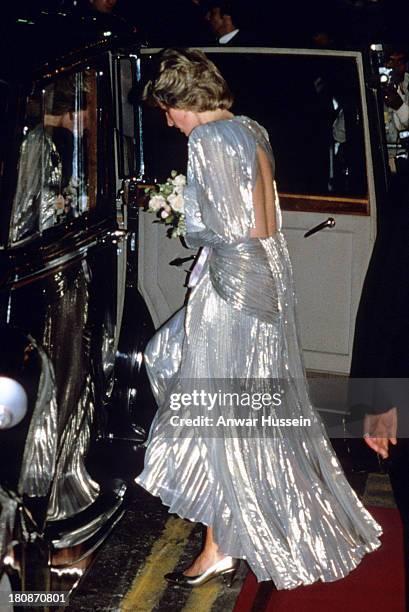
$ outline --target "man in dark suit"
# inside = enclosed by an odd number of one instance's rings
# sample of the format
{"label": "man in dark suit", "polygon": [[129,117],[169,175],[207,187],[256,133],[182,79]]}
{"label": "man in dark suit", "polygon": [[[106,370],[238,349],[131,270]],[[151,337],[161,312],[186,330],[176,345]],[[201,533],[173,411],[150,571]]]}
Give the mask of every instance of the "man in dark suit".
{"label": "man in dark suit", "polygon": [[205,18],[208,22],[214,35],[217,39],[220,45],[224,45],[245,46],[254,44],[254,40],[250,33],[245,30],[241,27],[241,18],[240,9],[237,1],[223,0],[214,0],[205,3],[206,11]]}
{"label": "man in dark suit", "polygon": [[351,394],[351,415],[358,420],[359,414],[364,414],[363,431],[365,441],[369,447],[385,460],[397,505],[402,519],[404,535],[406,582],[406,604],[409,611],[409,278],[408,274],[409,266],[409,150],[406,166],[399,169],[398,175],[390,178],[388,197],[380,199],[378,210],[378,233],[365,281],[357,316],[351,370],[351,381],[355,392]]}

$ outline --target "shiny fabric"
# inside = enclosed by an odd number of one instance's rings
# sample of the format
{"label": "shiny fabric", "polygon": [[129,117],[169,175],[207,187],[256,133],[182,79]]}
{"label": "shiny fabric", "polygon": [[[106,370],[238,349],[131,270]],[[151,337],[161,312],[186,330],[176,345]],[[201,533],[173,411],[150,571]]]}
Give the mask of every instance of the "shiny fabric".
{"label": "shiny fabric", "polygon": [[17,185],[13,205],[13,210],[11,240],[15,242],[38,230],[42,231],[54,225],[57,213],[57,198],[61,192],[62,170],[62,164],[55,145],[47,132],[41,124],[28,134],[21,146]]}
{"label": "shiny fabric", "polygon": [[56,462],[58,433],[57,418],[56,384],[53,367],[51,361],[42,348],[37,345],[34,339],[30,339],[32,349],[38,351],[41,361],[41,371],[36,402],[27,435],[18,487],[19,493],[34,497],[42,497],[48,494],[54,475]]}
{"label": "shiny fabric", "polygon": [[[90,270],[86,261],[82,260],[78,265],[74,265],[47,278],[42,286],[46,300],[46,311],[44,317],[44,329],[41,343],[53,363],[57,389],[58,419],[58,439],[60,439],[69,421],[73,416],[73,407],[78,405],[89,370],[91,329],[91,319],[89,309],[90,298],[89,294]],[[65,359],[60,359],[63,354]]]}
{"label": "shiny fabric", "polygon": [[88,473],[85,466],[85,461],[89,446],[92,426],[95,419],[95,394],[90,372],[92,321],[90,310],[89,286],[91,272],[87,262],[83,260],[68,270],[56,273],[48,279],[44,287],[48,304],[45,319],[45,325],[42,342],[53,364],[57,389],[58,421],[58,453],[47,515],[47,519],[55,521],[74,516],[92,504],[99,495],[99,486]]}
{"label": "shiny fabric", "polygon": [[14,527],[16,510],[17,510],[18,501],[7,492],[0,486],[0,563],[6,554],[10,545],[13,540]]}
{"label": "shiny fabric", "polygon": [[47,520],[52,521],[59,521],[76,515],[95,502],[100,492],[100,485],[92,479],[85,466],[85,459],[90,445],[92,425],[94,420],[95,411],[94,400],[94,389],[90,374],[88,374],[81,396],[71,416],[68,424],[63,433],[60,443],[59,455],[57,464],[47,512]]}
{"label": "shiny fabric", "polygon": [[[276,195],[277,233],[266,239],[249,238],[254,222],[252,195],[258,172],[258,146],[264,150],[275,167],[265,130],[245,116],[231,119],[208,123],[194,129],[189,138],[188,185],[185,192],[188,235],[187,242],[190,246],[207,245],[209,255],[196,285],[191,291],[187,304],[156,333],[144,353],[152,386],[159,408],[151,428],[144,469],[136,481],[162,500],[173,514],[214,527],[214,539],[226,555],[246,559],[258,580],[273,580],[277,589],[292,588],[319,580],[332,581],[345,576],[359,563],[364,554],[378,548],[381,529],[363,507],[350,487],[335,456],[322,424],[309,399],[297,335],[292,271],[285,240],[281,230],[281,218]],[[299,428],[261,427],[251,438],[235,423],[215,432],[190,425],[169,429],[170,393],[192,380],[206,380],[207,390],[217,391],[221,379],[243,381],[244,386],[275,389],[274,380],[285,385],[286,391],[276,416],[309,418],[312,426]]]}

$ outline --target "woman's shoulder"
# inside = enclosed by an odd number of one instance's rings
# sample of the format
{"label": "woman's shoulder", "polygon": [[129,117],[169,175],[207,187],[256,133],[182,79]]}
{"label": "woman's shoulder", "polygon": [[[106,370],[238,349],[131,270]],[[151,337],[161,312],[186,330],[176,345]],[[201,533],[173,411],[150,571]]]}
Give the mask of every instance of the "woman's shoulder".
{"label": "woman's shoulder", "polygon": [[259,125],[246,117],[240,116],[235,116],[231,118],[214,121],[199,125],[192,132],[189,139],[189,144],[194,146],[201,145],[205,147],[215,145],[219,150],[225,145],[226,147],[244,145],[251,146],[255,144],[258,138],[256,132],[250,127],[253,123]]}
{"label": "woman's shoulder", "polygon": [[246,116],[238,116],[237,119],[246,129],[253,133],[254,137],[258,140],[265,140],[269,143],[269,138],[267,130],[260,124],[257,121]]}
{"label": "woman's shoulder", "polygon": [[191,144],[206,139],[216,139],[217,142],[224,137],[228,140],[233,137],[237,139],[252,140],[266,139],[268,142],[268,136],[266,130],[254,120],[246,116],[239,115],[231,118],[208,122],[195,127],[192,131],[189,140]]}

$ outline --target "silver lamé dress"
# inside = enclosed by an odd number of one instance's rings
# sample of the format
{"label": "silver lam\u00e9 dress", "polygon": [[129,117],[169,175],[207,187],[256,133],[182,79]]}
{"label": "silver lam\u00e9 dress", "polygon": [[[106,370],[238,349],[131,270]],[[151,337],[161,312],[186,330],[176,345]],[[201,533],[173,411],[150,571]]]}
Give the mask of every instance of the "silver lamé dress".
{"label": "silver lam\u00e9 dress", "polygon": [[[144,469],[137,482],[168,505],[171,513],[213,527],[215,540],[224,553],[247,561],[258,580],[273,580],[278,589],[288,589],[318,581],[333,581],[345,576],[359,563],[365,553],[375,550],[380,544],[381,529],[364,508],[348,484],[320,421],[309,400],[300,353],[294,310],[294,297],[291,265],[281,227],[281,217],[276,196],[277,231],[273,237],[264,239],[250,238],[250,229],[255,226],[252,195],[257,179],[260,147],[274,168],[273,158],[265,129],[244,116],[199,125],[189,136],[188,184],[185,193],[187,240],[190,247],[205,246],[209,255],[185,306],[161,327],[149,343],[145,355],[150,381],[159,407],[150,431]],[[260,427],[253,433],[232,421],[224,427],[169,426],[170,417],[176,413],[169,408],[170,395],[194,380],[207,381],[206,390],[218,391],[221,380],[243,381],[245,389],[267,389],[270,380],[274,391],[278,380],[285,384],[285,394],[275,416],[311,419],[308,427]],[[223,413],[223,406],[211,412],[215,423]]]}

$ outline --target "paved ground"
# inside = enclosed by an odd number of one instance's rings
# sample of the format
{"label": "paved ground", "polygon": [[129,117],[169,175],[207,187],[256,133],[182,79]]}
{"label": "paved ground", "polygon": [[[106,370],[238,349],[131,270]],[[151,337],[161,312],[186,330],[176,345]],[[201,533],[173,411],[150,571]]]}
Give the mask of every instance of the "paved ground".
{"label": "paved ground", "polygon": [[[243,563],[231,589],[225,587],[222,581],[214,580],[200,588],[191,590],[176,588],[167,584],[163,577],[164,573],[187,566],[201,548],[201,531],[200,527],[169,514],[163,504],[136,486],[125,515],[98,553],[93,563],[73,596],[66,612],[112,611],[137,612],[160,612],[168,610],[174,612],[229,612],[233,609],[248,568]],[[387,476],[380,474],[368,474],[364,472],[349,473],[350,482],[366,504],[391,507],[393,503]],[[260,589],[258,598],[254,612],[263,612],[263,589]],[[265,583],[265,592],[271,594],[272,584]]]}
{"label": "paved ground", "polygon": [[190,590],[171,587],[163,578],[164,574],[178,567],[186,567],[201,548],[202,534],[200,527],[169,514],[160,501],[138,488],[122,520],[100,551],[78,590],[71,599],[67,612],[96,610],[101,611],[111,611],[140,612],[171,610],[201,611],[210,610],[232,610],[247,570],[243,565],[232,587],[228,589],[222,581],[213,581],[196,590]]}

